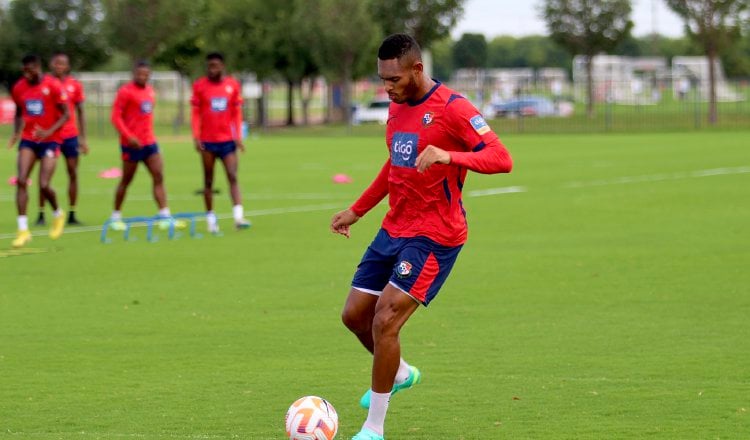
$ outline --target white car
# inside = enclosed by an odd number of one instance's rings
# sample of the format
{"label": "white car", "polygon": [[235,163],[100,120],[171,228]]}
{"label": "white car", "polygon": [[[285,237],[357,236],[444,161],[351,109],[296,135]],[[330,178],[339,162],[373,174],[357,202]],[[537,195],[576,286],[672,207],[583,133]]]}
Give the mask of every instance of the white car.
{"label": "white car", "polygon": [[390,100],[374,100],[363,106],[361,105],[355,108],[352,121],[356,124],[371,122],[376,122],[380,124],[386,124],[388,117],[388,111],[390,104]]}

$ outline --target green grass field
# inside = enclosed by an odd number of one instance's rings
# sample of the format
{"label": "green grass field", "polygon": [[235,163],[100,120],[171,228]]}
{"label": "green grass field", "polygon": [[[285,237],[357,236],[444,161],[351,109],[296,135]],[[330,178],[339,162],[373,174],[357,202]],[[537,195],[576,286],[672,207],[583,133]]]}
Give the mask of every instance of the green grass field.
{"label": "green grass field", "polygon": [[[471,236],[449,280],[430,308],[418,311],[402,333],[403,356],[423,370],[423,384],[392,399],[385,431],[388,439],[750,439],[750,231],[750,131],[606,135],[512,135],[503,137],[516,161],[512,175],[468,176],[464,197]],[[382,205],[354,226],[352,239],[331,235],[327,225],[333,213],[353,201],[378,171],[386,153],[381,136],[317,136],[308,134],[266,134],[249,142],[241,164],[241,180],[253,229],[238,234],[223,220],[225,236],[146,242],[144,228],[134,230],[134,242],[98,243],[99,232],[73,228],[54,243],[38,228],[28,255],[8,255],[15,224],[14,189],[5,183],[15,168],[15,151],[0,153],[0,439],[283,439],[285,410],[298,397],[312,393],[332,401],[340,416],[339,439],[350,439],[367,415],[356,403],[369,384],[370,358],[340,323],[339,315],[355,266],[384,216]],[[79,217],[89,225],[101,224],[110,212],[115,181],[96,178],[99,171],[119,164],[115,139],[93,139],[91,155],[82,161]],[[201,210],[199,162],[187,139],[162,137],[170,204],[174,212]],[[154,215],[147,174],[140,170],[125,206],[125,215]],[[230,212],[225,182],[219,178],[218,212]],[[64,201],[65,172],[60,167],[54,181],[59,196]],[[355,183],[334,186],[332,174],[350,173]]]}

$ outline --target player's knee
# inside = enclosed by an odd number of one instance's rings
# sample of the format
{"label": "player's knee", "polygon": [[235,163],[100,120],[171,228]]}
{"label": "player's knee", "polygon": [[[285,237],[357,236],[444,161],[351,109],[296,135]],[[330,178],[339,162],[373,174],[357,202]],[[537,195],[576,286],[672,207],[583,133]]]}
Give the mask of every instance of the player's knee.
{"label": "player's knee", "polygon": [[159,172],[155,172],[152,177],[154,186],[155,185],[159,185],[163,184],[163,173]]}
{"label": "player's knee", "polygon": [[232,185],[237,184],[237,174],[234,172],[230,172],[227,174],[228,182]]}
{"label": "player's knee", "polygon": [[213,185],[213,176],[208,176],[204,178],[204,189],[209,192]]}
{"label": "player's knee", "polygon": [[352,332],[357,333],[369,332],[371,327],[371,322],[369,317],[365,317],[352,308],[346,306],[342,312],[341,318],[344,325]]}
{"label": "player's knee", "polygon": [[393,335],[397,335],[399,330],[397,323],[397,317],[395,311],[387,307],[376,311],[372,324],[373,337],[376,339],[383,336]]}

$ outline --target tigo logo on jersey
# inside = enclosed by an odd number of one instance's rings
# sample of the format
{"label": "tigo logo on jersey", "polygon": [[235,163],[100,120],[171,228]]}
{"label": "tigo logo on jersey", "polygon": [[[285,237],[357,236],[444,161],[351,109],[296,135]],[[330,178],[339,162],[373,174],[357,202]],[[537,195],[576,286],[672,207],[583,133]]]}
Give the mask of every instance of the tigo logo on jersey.
{"label": "tigo logo on jersey", "polygon": [[432,112],[428,112],[423,116],[422,125],[425,127],[431,125],[434,120],[434,113]]}
{"label": "tigo logo on jersey", "polygon": [[404,260],[399,263],[396,268],[396,273],[399,278],[406,278],[410,276],[411,274],[412,268],[412,264],[407,261]]}
{"label": "tigo logo on jersey", "polygon": [[41,116],[43,113],[43,104],[42,100],[36,99],[30,99],[26,101],[26,110],[29,116]]}
{"label": "tigo logo on jersey", "polygon": [[225,97],[214,97],[216,98],[211,98],[211,110],[214,112],[223,112],[227,110],[227,98]]}
{"label": "tigo logo on jersey", "polygon": [[395,166],[414,168],[416,160],[418,144],[418,135],[415,133],[395,132],[392,139],[391,156],[391,164]]}
{"label": "tigo logo on jersey", "polygon": [[476,115],[469,120],[472,126],[478,134],[482,135],[489,132],[490,128],[484,119],[481,115]]}
{"label": "tigo logo on jersey", "polygon": [[140,106],[142,114],[151,114],[153,110],[153,103],[150,101],[142,101]]}

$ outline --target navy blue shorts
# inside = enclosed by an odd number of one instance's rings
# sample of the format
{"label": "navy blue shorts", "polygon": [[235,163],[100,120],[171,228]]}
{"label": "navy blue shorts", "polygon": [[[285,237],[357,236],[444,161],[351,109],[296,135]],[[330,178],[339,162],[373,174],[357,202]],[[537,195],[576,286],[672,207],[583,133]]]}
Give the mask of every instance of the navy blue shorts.
{"label": "navy blue shorts", "polygon": [[215,143],[211,142],[202,142],[206,152],[207,151],[222,159],[228,155],[234,153],[236,150],[236,143],[233,141],[226,142],[219,142]]}
{"label": "navy blue shorts", "polygon": [[447,278],[457,258],[462,246],[451,247],[441,245],[426,237],[394,238],[381,228],[373,241],[367,249],[357,269],[352,282],[352,287],[363,292],[379,295],[385,287],[389,283],[408,294],[425,306],[432,301]]}
{"label": "navy blue shorts", "polygon": [[150,156],[160,153],[159,152],[158,144],[151,144],[138,148],[123,146],[121,146],[122,158],[123,161],[132,162],[146,161]]}
{"label": "navy blue shorts", "polygon": [[70,138],[64,139],[60,147],[61,153],[67,158],[75,158],[79,156],[79,143],[78,138],[79,137],[75,136]]}
{"label": "navy blue shorts", "polygon": [[41,159],[45,157],[56,157],[56,153],[58,148],[60,144],[56,142],[43,142],[39,143],[23,139],[22,139],[19,145],[19,150],[23,148],[28,148],[32,150],[37,158]]}

